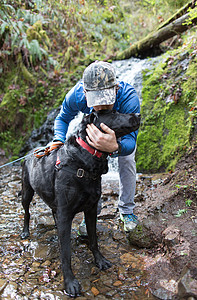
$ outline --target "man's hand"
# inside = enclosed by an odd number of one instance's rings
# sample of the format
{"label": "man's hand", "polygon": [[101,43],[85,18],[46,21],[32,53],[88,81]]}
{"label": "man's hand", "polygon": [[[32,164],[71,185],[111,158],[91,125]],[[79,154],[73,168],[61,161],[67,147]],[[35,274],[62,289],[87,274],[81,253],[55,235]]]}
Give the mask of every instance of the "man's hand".
{"label": "man's hand", "polygon": [[99,124],[104,132],[104,133],[99,130],[94,124],[88,124],[86,130],[87,134],[86,139],[90,146],[91,146],[97,149],[98,150],[105,152],[109,152],[110,153],[117,150],[118,148],[118,144],[116,139],[115,132],[108,127],[108,126],[103,123]]}
{"label": "man's hand", "polygon": [[64,146],[64,143],[60,141],[56,141],[52,142],[49,146],[49,152],[50,152],[61,147],[63,144]]}

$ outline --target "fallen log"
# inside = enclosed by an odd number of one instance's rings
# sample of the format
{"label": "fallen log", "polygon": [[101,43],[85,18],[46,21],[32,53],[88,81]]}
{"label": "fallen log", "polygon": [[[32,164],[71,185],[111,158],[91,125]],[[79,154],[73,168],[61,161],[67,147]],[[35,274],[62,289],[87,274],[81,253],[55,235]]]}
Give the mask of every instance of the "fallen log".
{"label": "fallen log", "polygon": [[173,21],[179,18],[183,15],[185,15],[188,11],[189,8],[193,9],[195,6],[196,0],[192,0],[187,3],[187,4],[182,7],[174,14],[168,19],[160,24],[158,28],[156,29],[158,30],[164,27]]}
{"label": "fallen log", "polygon": [[143,58],[145,57],[158,55],[159,53],[155,53],[156,50],[158,50],[160,43],[167,40],[172,37],[181,33],[185,31],[191,27],[197,24],[197,18],[192,19],[192,24],[188,25],[184,23],[189,19],[189,13],[187,13],[164,27],[155,32],[150,33],[148,36],[137,42],[127,49],[123,51],[116,54],[113,58],[113,60],[122,60],[127,59],[131,57],[136,57]]}

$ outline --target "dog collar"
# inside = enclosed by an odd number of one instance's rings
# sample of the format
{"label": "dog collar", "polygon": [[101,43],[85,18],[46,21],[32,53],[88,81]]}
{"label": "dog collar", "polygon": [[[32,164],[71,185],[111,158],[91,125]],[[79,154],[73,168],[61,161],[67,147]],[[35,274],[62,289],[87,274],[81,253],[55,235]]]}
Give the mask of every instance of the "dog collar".
{"label": "dog collar", "polygon": [[103,153],[98,151],[95,149],[94,149],[91,147],[79,137],[76,139],[76,140],[79,145],[85,149],[94,156],[97,156],[99,158],[101,157]]}

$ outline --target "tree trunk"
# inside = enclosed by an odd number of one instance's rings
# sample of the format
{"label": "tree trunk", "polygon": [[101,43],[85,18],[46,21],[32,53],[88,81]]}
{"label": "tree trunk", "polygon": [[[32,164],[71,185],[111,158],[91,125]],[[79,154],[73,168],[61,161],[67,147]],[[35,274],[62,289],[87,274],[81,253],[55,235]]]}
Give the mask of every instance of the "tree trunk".
{"label": "tree trunk", "polygon": [[143,57],[159,55],[158,54],[154,52],[159,48],[159,44],[164,41],[172,37],[185,31],[192,26],[194,26],[197,22],[197,18],[193,19],[191,25],[188,25],[184,24],[189,17],[189,12],[181,17],[155,32],[151,33],[146,37],[127,49],[119,53],[112,58],[115,60],[120,60],[127,59],[133,56],[138,57]]}

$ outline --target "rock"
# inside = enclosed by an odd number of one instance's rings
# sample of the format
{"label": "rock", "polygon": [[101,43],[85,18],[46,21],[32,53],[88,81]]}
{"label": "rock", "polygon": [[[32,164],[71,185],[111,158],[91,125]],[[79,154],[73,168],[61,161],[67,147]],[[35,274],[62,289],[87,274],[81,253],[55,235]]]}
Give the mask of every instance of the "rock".
{"label": "rock", "polygon": [[117,287],[123,284],[122,283],[122,282],[118,280],[119,281],[114,282],[113,285],[113,286]]}
{"label": "rock", "polygon": [[101,212],[98,217],[100,219],[111,219],[115,218],[115,217],[117,213],[117,209],[116,208],[112,208],[110,207],[108,208],[103,208],[101,211]]}
{"label": "rock", "polygon": [[40,216],[36,218],[35,219],[37,223],[37,226],[43,227],[47,227],[48,231],[49,229],[53,229],[55,225],[54,219],[52,215],[50,214],[51,215],[46,215]]}
{"label": "rock", "polygon": [[4,290],[8,282],[8,280],[4,279],[0,279],[0,293]]}
{"label": "rock", "polygon": [[1,299],[16,299],[17,295],[17,283],[13,282],[9,282],[9,284],[7,284],[3,291],[3,293],[1,295]]}
{"label": "rock", "polygon": [[152,176],[141,175],[140,174],[139,179],[143,181],[143,185],[144,184],[148,186],[151,186],[152,182]]}
{"label": "rock", "polygon": [[40,265],[43,267],[49,267],[51,264],[52,263],[48,260],[45,261],[45,262]]}
{"label": "rock", "polygon": [[197,295],[197,269],[196,267],[190,268],[192,269],[185,268],[178,283],[178,294],[180,298],[193,297],[196,299]]}
{"label": "rock", "polygon": [[173,294],[164,288],[160,287],[162,288],[158,288],[158,289],[152,291],[152,294],[158,298],[158,299],[165,300],[169,300],[173,299],[174,294]]}
{"label": "rock", "polygon": [[114,189],[107,189],[107,188],[103,190],[102,195],[107,196],[111,196],[115,194],[113,190]]}
{"label": "rock", "polygon": [[150,220],[146,219],[145,220],[136,226],[128,235],[129,244],[137,246],[141,248],[151,248],[157,244],[161,241],[161,237],[156,236],[154,232],[151,230],[153,223],[153,221],[149,219]]}
{"label": "rock", "polygon": [[139,259],[132,255],[134,254],[131,253],[126,253],[124,254],[120,257],[120,258],[122,262],[123,263],[128,264],[132,264],[130,263],[135,262]]}
{"label": "rock", "polygon": [[143,193],[140,192],[134,196],[136,197],[134,198],[135,202],[144,202],[145,201],[145,197]]}
{"label": "rock", "polygon": [[94,296],[97,296],[99,293],[98,289],[97,289],[94,287],[92,287],[91,290]]}

